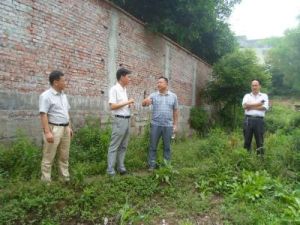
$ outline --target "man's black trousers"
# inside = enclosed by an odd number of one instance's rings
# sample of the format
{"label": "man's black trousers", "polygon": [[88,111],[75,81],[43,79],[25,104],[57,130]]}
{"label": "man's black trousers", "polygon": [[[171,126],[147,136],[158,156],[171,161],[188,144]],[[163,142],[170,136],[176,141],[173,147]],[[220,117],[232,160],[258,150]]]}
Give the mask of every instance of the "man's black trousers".
{"label": "man's black trousers", "polygon": [[244,120],[243,128],[244,138],[244,148],[248,150],[249,152],[251,149],[251,144],[253,135],[253,133],[255,138],[257,147],[257,154],[264,154],[263,145],[264,125],[264,121],[263,117],[256,117],[246,116]]}

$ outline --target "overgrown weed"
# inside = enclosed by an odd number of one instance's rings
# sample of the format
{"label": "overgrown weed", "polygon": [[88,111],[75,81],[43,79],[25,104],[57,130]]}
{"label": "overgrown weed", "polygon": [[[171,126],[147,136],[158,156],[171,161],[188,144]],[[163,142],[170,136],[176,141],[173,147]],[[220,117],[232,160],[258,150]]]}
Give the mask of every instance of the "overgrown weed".
{"label": "overgrown weed", "polygon": [[[138,137],[132,136],[130,142],[126,158],[126,163],[128,171],[136,171],[135,175],[110,177],[104,176],[106,165],[106,156],[110,138],[110,126],[100,127],[98,122],[90,122],[76,133],[72,145],[70,155],[70,167],[72,178],[71,184],[66,184],[55,181],[49,186],[45,185],[38,180],[39,176],[41,155],[41,148],[36,146],[25,136],[20,135],[19,139],[9,147],[0,146],[0,224],[72,224],[76,223],[89,224],[101,224],[106,217],[112,224],[125,223],[138,223],[151,224],[159,218],[167,218],[170,212],[183,223],[189,224],[192,218],[208,213],[212,210],[222,218],[224,224],[297,224],[299,220],[299,188],[300,172],[299,130],[298,123],[294,113],[290,112],[283,116],[279,114],[283,110],[274,106],[269,116],[274,118],[279,115],[282,122],[273,121],[273,128],[267,131],[265,142],[265,158],[258,157],[255,153],[248,153],[243,147],[243,141],[241,128],[229,133],[221,128],[211,129],[205,136],[195,137],[177,142],[172,144],[172,165],[168,164],[152,173],[146,173],[147,158],[149,139],[149,127],[145,134]],[[220,200],[215,204],[212,199],[217,196]],[[158,151],[162,151],[161,143]],[[57,174],[54,169],[54,179]]]}

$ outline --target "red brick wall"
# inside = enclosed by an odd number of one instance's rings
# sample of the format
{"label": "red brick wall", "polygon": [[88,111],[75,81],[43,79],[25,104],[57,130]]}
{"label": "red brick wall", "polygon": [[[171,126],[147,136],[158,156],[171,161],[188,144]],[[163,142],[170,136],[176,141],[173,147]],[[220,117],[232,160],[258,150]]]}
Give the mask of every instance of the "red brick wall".
{"label": "red brick wall", "polygon": [[[89,114],[106,116],[109,112],[107,108],[107,95],[111,84],[115,82],[114,73],[118,67],[123,66],[133,71],[131,84],[128,88],[129,96],[135,98],[137,103],[134,112],[138,116],[148,113],[148,109],[143,109],[139,106],[145,94],[149,94],[155,90],[156,80],[159,76],[166,75],[170,78],[170,88],[178,95],[180,106],[189,107],[193,104],[193,87],[196,81],[196,87],[203,86],[211,71],[210,66],[173,42],[163,36],[153,34],[146,30],[141,22],[106,1],[98,0],[13,0],[1,0],[0,5],[0,105],[1,114],[0,119],[0,139],[12,137],[18,127],[27,128],[29,123],[32,135],[36,135],[40,128],[38,116],[38,97],[40,93],[49,87],[48,80],[48,74],[55,69],[60,69],[65,73],[68,84],[66,92],[69,96],[73,113],[78,123],[82,122],[84,117]],[[137,123],[144,119],[136,119]]]}
{"label": "red brick wall", "polygon": [[47,75],[54,69],[58,68],[62,70],[71,78],[70,80],[68,93],[73,95],[94,96],[99,95],[99,89],[104,88],[107,82],[107,78],[105,70],[105,60],[107,56],[107,29],[109,21],[109,13],[110,7],[106,4],[100,4],[95,1],[83,1],[79,0],[65,1],[39,1],[19,0],[14,1],[8,0],[4,0],[0,2],[1,8],[2,26],[1,43],[1,69],[0,67],[1,90],[6,90],[16,89],[20,92],[41,92],[48,87]]}

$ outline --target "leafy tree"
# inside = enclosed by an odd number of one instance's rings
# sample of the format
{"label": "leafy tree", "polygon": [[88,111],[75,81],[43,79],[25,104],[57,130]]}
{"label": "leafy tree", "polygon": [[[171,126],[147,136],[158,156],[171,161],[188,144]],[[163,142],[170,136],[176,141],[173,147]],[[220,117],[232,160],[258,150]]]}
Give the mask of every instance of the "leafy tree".
{"label": "leafy tree", "polygon": [[274,48],[270,50],[268,57],[267,62],[270,66],[270,70],[273,75],[272,83],[275,90],[280,90],[283,92],[288,92],[288,93],[292,92],[296,94],[300,94],[300,33],[300,23],[297,28],[293,29],[287,30],[284,37],[278,41],[278,44]]}
{"label": "leafy tree", "polygon": [[254,51],[250,50],[240,50],[222,57],[213,67],[213,80],[209,83],[207,93],[211,102],[220,104],[220,113],[221,113],[224,125],[235,127],[238,117],[238,113],[237,108],[241,113],[241,108],[240,106],[243,96],[251,91],[250,88],[251,80],[255,79],[259,79],[264,87],[269,86],[270,80],[270,75],[264,67],[263,65],[259,64],[256,56]]}
{"label": "leafy tree", "polygon": [[216,25],[213,30],[213,31],[205,33],[202,37],[201,40],[198,39],[191,42],[191,46],[190,50],[197,55],[198,55],[204,58],[210,63],[214,63],[223,56],[234,51],[237,47],[238,46],[235,38],[227,24],[222,21],[217,21]]}
{"label": "leafy tree", "polygon": [[149,29],[155,32],[161,32],[191,51],[196,54],[205,59],[210,63],[216,62],[219,58],[225,54],[233,51],[237,45],[234,37],[228,25],[225,21],[231,13],[232,7],[241,1],[241,0],[171,0],[132,0],[128,1],[124,0],[110,0],[113,2],[143,21],[144,21]]}
{"label": "leafy tree", "polygon": [[271,81],[272,85],[271,86],[271,90],[270,90],[273,95],[277,95],[281,96],[286,95],[288,96],[293,94],[293,90],[285,84],[284,79],[284,73],[277,67],[279,66],[274,65],[270,66],[269,64],[269,72],[270,72],[272,76]]}

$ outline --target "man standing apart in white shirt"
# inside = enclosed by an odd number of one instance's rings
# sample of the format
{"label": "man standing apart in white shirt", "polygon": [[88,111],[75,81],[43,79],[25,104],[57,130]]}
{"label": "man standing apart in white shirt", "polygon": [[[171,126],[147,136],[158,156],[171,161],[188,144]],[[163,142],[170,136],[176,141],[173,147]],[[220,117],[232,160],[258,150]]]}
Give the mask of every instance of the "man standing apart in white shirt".
{"label": "man standing apart in white shirt", "polygon": [[130,119],[130,106],[134,103],[134,99],[128,99],[127,94],[126,87],[130,81],[129,75],[132,72],[124,68],[120,68],[116,73],[117,83],[110,89],[109,96],[109,103],[112,114],[114,118],[112,128],[112,132],[110,145],[108,150],[108,154],[107,161],[108,159],[107,175],[114,176],[116,172],[115,169],[115,165],[117,162],[117,170],[121,175],[125,175],[127,172],[124,163],[126,151],[129,139]]}
{"label": "man standing apart in white shirt", "polygon": [[41,166],[41,174],[42,172],[41,180],[47,182],[51,182],[51,172],[53,161],[57,152],[58,158],[59,171],[63,181],[69,182],[69,155],[70,141],[73,133],[71,128],[69,112],[70,106],[68,102],[67,97],[63,91],[65,88],[65,83],[64,74],[60,71],[53,71],[49,76],[49,80],[51,88],[42,93],[39,98],[39,108],[41,123],[43,130],[43,156]]}
{"label": "man standing apart in white shirt", "polygon": [[243,126],[244,138],[244,148],[251,152],[251,145],[253,134],[255,138],[257,147],[256,152],[262,155],[264,154],[263,144],[264,138],[263,140],[264,132],[264,121],[265,113],[269,108],[269,102],[267,94],[260,93],[261,85],[259,80],[255,79],[256,80],[252,80],[251,85],[252,92],[245,95],[243,99],[242,105],[245,111],[245,117]]}

